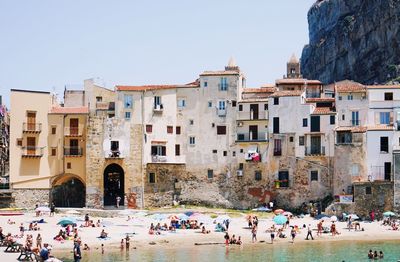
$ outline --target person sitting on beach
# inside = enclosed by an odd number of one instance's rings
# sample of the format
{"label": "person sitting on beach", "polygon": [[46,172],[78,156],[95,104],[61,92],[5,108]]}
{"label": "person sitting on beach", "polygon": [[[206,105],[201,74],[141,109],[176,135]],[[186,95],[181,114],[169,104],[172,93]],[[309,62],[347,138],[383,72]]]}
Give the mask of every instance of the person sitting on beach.
{"label": "person sitting on beach", "polygon": [[361,226],[359,222],[356,222],[355,221],[354,226],[355,231],[360,230],[361,230]]}
{"label": "person sitting on beach", "polygon": [[89,251],[90,249],[90,248],[85,242],[83,249],[84,250]]}
{"label": "person sitting on beach", "polygon": [[278,229],[278,230],[277,234],[279,238],[286,238],[286,236],[283,232],[283,229]]}
{"label": "person sitting on beach", "polygon": [[64,234],[62,230],[60,229],[59,233],[53,238],[54,240],[61,241],[65,240],[63,236],[64,236]]}
{"label": "person sitting on beach", "polygon": [[36,231],[40,230],[40,227],[39,227],[37,222],[36,221],[33,225],[33,230]]}
{"label": "person sitting on beach", "polygon": [[99,219],[96,224],[96,227],[101,227],[101,223]]}
{"label": "person sitting on beach", "polygon": [[103,238],[107,238],[108,234],[109,233],[106,233],[104,229],[103,229],[100,234],[100,238],[105,239]]}
{"label": "person sitting on beach", "polygon": [[14,224],[15,224],[15,221],[13,221],[10,219],[8,219],[7,224],[11,224],[9,225]]}
{"label": "person sitting on beach", "polygon": [[209,234],[210,232],[210,230],[206,230],[205,226],[202,226],[202,231],[200,231],[204,234]]}
{"label": "person sitting on beach", "polygon": [[161,228],[161,230],[166,231],[168,231],[168,226],[165,222],[164,224]]}
{"label": "person sitting on beach", "polygon": [[87,214],[86,213],[84,219],[85,223],[85,227],[89,227],[89,221],[90,223],[89,219],[89,215]]}
{"label": "person sitting on beach", "polygon": [[230,240],[230,244],[236,244],[236,240],[237,241],[235,237],[235,235],[232,235],[232,236]]}
{"label": "person sitting on beach", "polygon": [[236,242],[237,245],[242,245],[242,243],[241,236],[239,236],[237,241]]}
{"label": "person sitting on beach", "polygon": [[33,224],[32,221],[29,225],[29,226],[28,230],[31,231],[33,231]]}
{"label": "person sitting on beach", "polygon": [[154,226],[152,222],[149,229],[149,234],[152,235],[154,234]]}
{"label": "person sitting on beach", "polygon": [[155,229],[156,231],[161,230],[161,226],[160,223],[156,223],[158,224],[155,226]]}
{"label": "person sitting on beach", "polygon": [[392,226],[392,230],[398,230],[398,227],[395,222],[394,224],[393,222]]}

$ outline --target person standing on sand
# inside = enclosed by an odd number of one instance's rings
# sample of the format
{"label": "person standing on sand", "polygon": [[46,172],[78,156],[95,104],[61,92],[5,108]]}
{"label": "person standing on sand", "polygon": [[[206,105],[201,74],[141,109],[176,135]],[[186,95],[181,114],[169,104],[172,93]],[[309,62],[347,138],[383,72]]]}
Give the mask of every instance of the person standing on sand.
{"label": "person standing on sand", "polygon": [[323,225],[324,220],[321,220],[317,225],[317,230],[318,228],[317,235],[317,236],[321,236],[322,235]]}
{"label": "person standing on sand", "polygon": [[294,240],[296,236],[296,231],[293,226],[291,230],[292,243],[294,243]]}
{"label": "person standing on sand", "polygon": [[40,251],[42,248],[42,238],[40,232],[37,236],[36,241],[36,246]]}
{"label": "person standing on sand", "polygon": [[252,234],[252,243],[256,242],[257,240],[257,227],[254,225],[251,232]]}
{"label": "person standing on sand", "polygon": [[274,230],[271,229],[270,237],[271,239],[271,243],[272,245],[275,237],[275,233]]}
{"label": "person standing on sand", "polygon": [[125,240],[126,248],[127,252],[129,250],[130,242],[130,238],[128,234],[127,233]]}
{"label": "person standing on sand", "polygon": [[309,236],[311,236],[311,239],[314,240],[313,235],[312,237],[312,233],[311,224],[309,224],[307,228],[308,232],[306,238],[306,240],[309,240]]}
{"label": "person standing on sand", "polygon": [[81,255],[81,250],[80,248],[81,240],[79,237],[74,244],[73,252],[74,258],[74,262],[80,262],[81,258],[82,258]]}
{"label": "person standing on sand", "polygon": [[54,216],[55,210],[55,206],[54,202],[52,202],[50,208],[50,216]]}
{"label": "person standing on sand", "polygon": [[230,237],[229,236],[229,235],[227,231],[224,237],[226,246],[230,245],[229,244]]}

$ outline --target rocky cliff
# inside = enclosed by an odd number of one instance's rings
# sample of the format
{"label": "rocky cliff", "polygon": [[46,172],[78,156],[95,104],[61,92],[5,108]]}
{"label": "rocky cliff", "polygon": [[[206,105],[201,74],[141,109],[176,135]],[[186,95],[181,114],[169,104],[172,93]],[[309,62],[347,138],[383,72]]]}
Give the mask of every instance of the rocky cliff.
{"label": "rocky cliff", "polygon": [[308,13],[309,31],[309,44],[304,47],[301,60],[302,72],[307,79],[318,79],[325,83],[329,83],[345,79],[351,79],[365,84],[384,83],[400,77],[400,0],[318,0],[311,8]]}

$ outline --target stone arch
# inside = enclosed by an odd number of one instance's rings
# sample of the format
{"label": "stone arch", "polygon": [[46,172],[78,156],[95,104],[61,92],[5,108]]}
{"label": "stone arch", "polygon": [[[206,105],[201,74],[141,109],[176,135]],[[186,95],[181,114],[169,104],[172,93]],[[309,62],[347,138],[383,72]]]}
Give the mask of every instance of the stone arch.
{"label": "stone arch", "polygon": [[80,208],[85,206],[86,190],[85,185],[81,178],[77,175],[73,174],[63,174],[62,176],[58,176],[53,179],[52,184],[51,196],[52,202],[54,202],[56,207],[75,207]]}
{"label": "stone arch", "polygon": [[125,193],[124,190],[124,170],[119,164],[113,163],[107,166],[104,170],[103,177],[104,200],[104,206],[116,205],[116,201],[117,197],[121,197],[120,205],[124,205],[124,197]]}

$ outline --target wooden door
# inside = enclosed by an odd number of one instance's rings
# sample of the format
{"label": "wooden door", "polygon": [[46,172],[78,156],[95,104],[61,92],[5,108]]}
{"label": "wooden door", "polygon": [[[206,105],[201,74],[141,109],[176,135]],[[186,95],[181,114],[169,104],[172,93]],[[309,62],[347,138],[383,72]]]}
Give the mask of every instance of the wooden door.
{"label": "wooden door", "polygon": [[36,123],[36,113],[34,112],[28,112],[27,115],[27,130],[30,131],[35,131],[36,127],[35,129]]}
{"label": "wooden door", "polygon": [[70,135],[78,135],[79,129],[79,119],[75,118],[71,119],[70,120]]}
{"label": "wooden door", "polygon": [[36,141],[35,137],[27,137],[27,154],[30,155],[35,155],[36,147]]}

